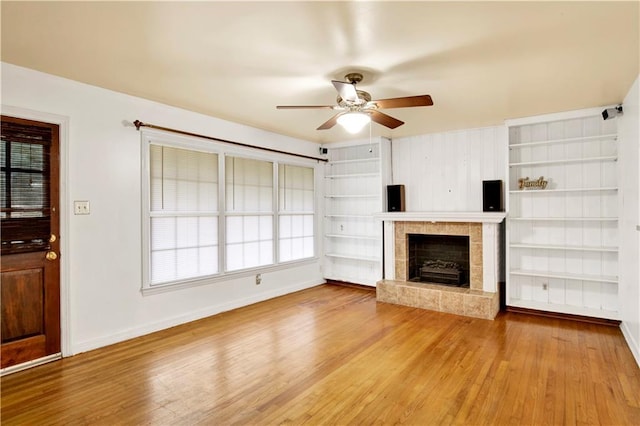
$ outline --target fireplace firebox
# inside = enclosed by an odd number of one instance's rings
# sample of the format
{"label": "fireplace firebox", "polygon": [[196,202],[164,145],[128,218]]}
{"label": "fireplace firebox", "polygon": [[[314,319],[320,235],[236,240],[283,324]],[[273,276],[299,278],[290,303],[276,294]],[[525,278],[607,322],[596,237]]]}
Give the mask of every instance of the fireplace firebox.
{"label": "fireplace firebox", "polygon": [[469,236],[447,235],[407,234],[408,242],[408,269],[409,281],[434,283],[444,285],[469,288],[470,280]]}

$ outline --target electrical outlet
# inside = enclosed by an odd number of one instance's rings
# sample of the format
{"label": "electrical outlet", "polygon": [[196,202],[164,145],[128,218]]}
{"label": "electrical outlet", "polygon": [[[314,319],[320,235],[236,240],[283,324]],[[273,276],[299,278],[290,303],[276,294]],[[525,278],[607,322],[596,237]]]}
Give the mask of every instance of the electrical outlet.
{"label": "electrical outlet", "polygon": [[255,280],[255,284],[258,285],[262,284],[261,283],[261,274],[256,274]]}
{"label": "electrical outlet", "polygon": [[77,215],[89,215],[90,213],[90,205],[89,201],[74,201],[74,214]]}

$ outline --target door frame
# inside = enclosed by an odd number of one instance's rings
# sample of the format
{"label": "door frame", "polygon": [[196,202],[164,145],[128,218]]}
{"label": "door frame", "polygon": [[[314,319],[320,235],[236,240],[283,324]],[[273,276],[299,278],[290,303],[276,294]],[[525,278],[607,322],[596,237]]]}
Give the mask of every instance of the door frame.
{"label": "door frame", "polygon": [[[0,108],[2,115],[59,125],[59,194],[60,242],[60,330],[61,356],[65,357],[73,355],[70,322],[71,314],[69,274],[70,242],[70,232],[69,221],[70,217],[68,185],[68,151],[69,117],[2,104]],[[44,357],[40,362],[36,360],[4,369],[3,374],[19,370],[50,361],[49,357]]]}

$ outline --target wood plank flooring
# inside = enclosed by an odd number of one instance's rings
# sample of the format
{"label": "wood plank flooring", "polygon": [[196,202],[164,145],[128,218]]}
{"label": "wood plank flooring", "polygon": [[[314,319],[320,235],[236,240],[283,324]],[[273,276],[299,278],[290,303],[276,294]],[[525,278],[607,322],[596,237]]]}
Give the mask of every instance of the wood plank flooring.
{"label": "wood plank flooring", "polygon": [[218,425],[237,424],[259,425],[274,424],[392,424],[430,425],[453,424],[479,425],[484,424],[581,424],[640,425],[640,372],[618,328],[514,313],[501,313],[494,322],[376,302],[373,291],[329,285],[324,285],[3,377],[1,381],[1,420],[3,425],[88,424]]}

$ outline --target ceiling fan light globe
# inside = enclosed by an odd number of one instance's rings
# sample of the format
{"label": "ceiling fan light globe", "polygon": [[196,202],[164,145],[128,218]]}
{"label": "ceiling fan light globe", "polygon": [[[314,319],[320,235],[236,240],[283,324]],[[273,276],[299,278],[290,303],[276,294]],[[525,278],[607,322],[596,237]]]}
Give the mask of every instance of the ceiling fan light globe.
{"label": "ceiling fan light globe", "polygon": [[349,112],[338,117],[337,122],[348,132],[352,134],[358,133],[367,124],[372,120],[369,115],[365,113],[361,112]]}

